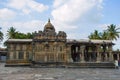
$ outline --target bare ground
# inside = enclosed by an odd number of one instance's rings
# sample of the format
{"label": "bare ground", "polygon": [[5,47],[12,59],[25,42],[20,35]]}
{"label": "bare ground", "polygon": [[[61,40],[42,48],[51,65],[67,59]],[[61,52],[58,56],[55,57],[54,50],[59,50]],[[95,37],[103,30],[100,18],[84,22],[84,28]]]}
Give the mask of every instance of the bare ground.
{"label": "bare ground", "polygon": [[91,68],[75,68],[77,69],[73,68],[75,69],[71,68],[37,68],[21,67],[4,67],[4,63],[0,63],[0,80],[120,80],[120,70],[118,69],[107,69]]}

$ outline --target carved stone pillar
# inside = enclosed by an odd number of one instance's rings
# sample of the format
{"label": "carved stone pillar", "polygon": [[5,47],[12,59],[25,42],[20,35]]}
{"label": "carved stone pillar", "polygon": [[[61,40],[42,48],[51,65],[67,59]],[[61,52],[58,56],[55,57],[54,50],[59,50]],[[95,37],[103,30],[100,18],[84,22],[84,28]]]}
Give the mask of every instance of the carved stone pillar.
{"label": "carved stone pillar", "polygon": [[65,62],[68,62],[69,54],[68,56],[67,50],[65,44],[63,48],[65,50],[63,51],[64,53]]}
{"label": "carved stone pillar", "polygon": [[119,53],[117,53],[117,60],[119,60]]}
{"label": "carved stone pillar", "polygon": [[105,53],[105,61],[108,61],[107,53]]}
{"label": "carved stone pillar", "polygon": [[[33,41],[32,46],[32,60],[35,61],[35,43]],[[29,55],[29,54],[28,53],[28,55]]]}
{"label": "carved stone pillar", "polygon": [[85,62],[84,58],[84,54],[85,46],[83,46],[85,45],[81,46],[82,55],[81,58],[81,62]]}
{"label": "carved stone pillar", "polygon": [[54,45],[54,50],[53,48],[54,52],[54,62],[57,62],[57,42],[55,42]]}
{"label": "carved stone pillar", "polygon": [[27,53],[25,51],[24,55],[24,59],[25,61],[27,59],[26,55],[27,57]]}
{"label": "carved stone pillar", "polygon": [[97,50],[96,48],[97,52],[97,61],[95,62],[101,62],[101,55],[99,49],[100,51],[100,45],[97,45]]}
{"label": "carved stone pillar", "polygon": [[110,45],[108,46],[109,54],[109,61],[113,61],[113,57],[112,50],[112,45]]}
{"label": "carved stone pillar", "polygon": [[16,51],[16,59],[18,59],[18,51]]}
{"label": "carved stone pillar", "polygon": [[73,62],[71,55],[71,45],[67,45],[66,51],[67,55],[67,62]]}
{"label": "carved stone pillar", "polygon": [[44,61],[47,62],[47,57],[49,56],[47,54],[48,50],[46,46],[45,49]]}

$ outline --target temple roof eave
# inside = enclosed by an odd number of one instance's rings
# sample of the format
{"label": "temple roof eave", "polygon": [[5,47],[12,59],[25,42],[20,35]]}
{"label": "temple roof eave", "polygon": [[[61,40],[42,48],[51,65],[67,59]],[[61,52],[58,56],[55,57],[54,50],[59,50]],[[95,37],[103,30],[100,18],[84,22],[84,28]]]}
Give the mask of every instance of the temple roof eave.
{"label": "temple roof eave", "polygon": [[109,45],[116,45],[110,40],[94,40],[82,39],[77,40],[75,39],[67,39],[67,43],[70,44],[77,44],[75,43],[82,44],[93,44],[100,45],[104,44]]}
{"label": "temple roof eave", "polygon": [[9,43],[13,42],[17,42],[21,43],[22,41],[22,43],[27,42],[29,43],[33,41],[32,39],[9,39],[5,42]]}

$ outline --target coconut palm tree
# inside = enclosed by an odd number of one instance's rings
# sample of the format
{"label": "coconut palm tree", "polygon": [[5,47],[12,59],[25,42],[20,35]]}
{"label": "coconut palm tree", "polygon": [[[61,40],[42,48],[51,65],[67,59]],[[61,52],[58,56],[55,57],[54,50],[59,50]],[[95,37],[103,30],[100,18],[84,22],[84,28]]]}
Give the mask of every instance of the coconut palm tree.
{"label": "coconut palm tree", "polygon": [[111,40],[117,40],[118,37],[119,39],[119,35],[120,31],[117,30],[120,30],[120,28],[116,28],[116,25],[112,24],[110,25],[109,25],[107,30],[108,34],[108,39]]}
{"label": "coconut palm tree", "polygon": [[108,32],[107,31],[103,31],[103,33],[101,33],[101,39],[106,40],[108,40]]}
{"label": "coconut palm tree", "polygon": [[90,39],[101,39],[100,35],[101,35],[100,31],[99,33],[98,30],[96,30],[87,37]]}
{"label": "coconut palm tree", "polygon": [[17,32],[15,28],[14,27],[10,27],[7,32],[7,37],[11,39],[12,39],[16,38],[16,34]]}
{"label": "coconut palm tree", "polygon": [[16,31],[17,30],[13,27],[10,27],[7,32],[7,35],[9,39],[32,39],[33,37],[33,33],[27,33],[27,34]]}

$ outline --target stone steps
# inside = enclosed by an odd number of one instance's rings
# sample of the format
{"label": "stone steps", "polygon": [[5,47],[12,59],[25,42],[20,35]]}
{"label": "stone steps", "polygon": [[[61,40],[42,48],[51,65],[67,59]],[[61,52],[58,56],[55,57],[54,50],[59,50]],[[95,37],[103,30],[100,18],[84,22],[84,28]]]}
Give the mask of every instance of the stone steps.
{"label": "stone steps", "polygon": [[31,67],[38,68],[55,68],[53,67],[58,68],[115,68],[115,67],[114,63],[110,62],[103,62],[99,63],[95,62],[86,62],[82,63],[78,62],[77,63],[75,62],[71,62],[67,63],[63,62],[49,62],[43,63],[39,62],[35,62],[35,63],[31,65]]}

